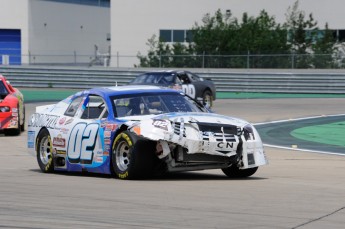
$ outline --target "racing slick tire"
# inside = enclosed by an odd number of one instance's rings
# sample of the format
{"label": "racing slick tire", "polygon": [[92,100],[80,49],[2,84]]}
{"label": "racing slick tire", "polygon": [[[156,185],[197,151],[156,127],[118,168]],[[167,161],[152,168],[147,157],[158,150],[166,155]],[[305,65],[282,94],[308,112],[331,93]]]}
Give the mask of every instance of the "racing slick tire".
{"label": "racing slick tire", "polygon": [[[20,130],[21,132],[25,131],[25,105],[23,108],[23,117],[24,115],[22,124],[20,124]],[[18,122],[20,122],[19,118],[18,117]]]}
{"label": "racing slick tire", "polygon": [[42,129],[38,135],[37,140],[36,153],[39,166],[42,172],[47,173],[53,172],[54,168],[53,157],[53,146],[51,138],[49,133],[47,129]]}
{"label": "racing slick tire", "polygon": [[203,104],[208,104],[210,108],[211,106],[212,108],[213,103],[213,99],[211,91],[207,90],[206,89],[203,93],[202,100],[203,98]]}
{"label": "racing slick tire", "polygon": [[155,146],[154,142],[148,140],[142,139],[133,133],[128,131],[124,131],[118,135],[115,139],[113,143],[112,152],[112,170],[117,178],[126,180],[133,179],[143,179],[148,178],[152,176],[154,171],[154,164],[155,158],[154,152]]}
{"label": "racing slick tire", "polygon": [[224,174],[231,178],[243,178],[251,176],[258,170],[258,167],[251,168],[245,169],[240,169],[235,165],[230,165],[232,166],[222,169],[222,170]]}

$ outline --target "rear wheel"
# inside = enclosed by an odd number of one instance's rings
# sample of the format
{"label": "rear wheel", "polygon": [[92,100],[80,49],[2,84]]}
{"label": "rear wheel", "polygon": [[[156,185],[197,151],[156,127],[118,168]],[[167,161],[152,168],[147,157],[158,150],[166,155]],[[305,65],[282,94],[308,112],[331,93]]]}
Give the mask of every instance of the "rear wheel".
{"label": "rear wheel", "polygon": [[113,143],[112,152],[112,169],[116,177],[123,179],[140,179],[147,178],[153,175],[154,161],[154,142],[146,140],[140,138],[135,134],[128,131],[124,131],[118,135],[115,139]]}
{"label": "rear wheel", "polygon": [[37,156],[37,160],[40,168],[42,172],[47,173],[51,172],[54,170],[53,157],[53,147],[50,135],[47,129],[42,129],[37,138],[37,144],[36,148]]}
{"label": "rear wheel", "polygon": [[242,178],[252,176],[258,169],[258,167],[251,168],[245,169],[240,169],[235,165],[231,165],[230,167],[222,169],[223,173],[229,177],[232,178]]}
{"label": "rear wheel", "polygon": [[[25,129],[25,107],[23,104],[23,121],[21,125],[20,123],[20,131],[22,131],[22,133]],[[19,120],[18,118],[18,122],[21,122]],[[19,109],[18,112],[19,114]]]}

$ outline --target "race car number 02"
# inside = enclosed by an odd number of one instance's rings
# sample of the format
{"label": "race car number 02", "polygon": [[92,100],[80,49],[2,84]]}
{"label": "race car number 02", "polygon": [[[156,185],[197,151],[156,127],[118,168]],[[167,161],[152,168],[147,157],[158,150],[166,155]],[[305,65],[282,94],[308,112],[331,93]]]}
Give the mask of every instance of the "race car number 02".
{"label": "race car number 02", "polygon": [[99,126],[99,124],[95,123],[88,124],[84,123],[77,123],[71,131],[67,149],[68,158],[71,163],[79,163],[81,162],[85,164],[91,164],[93,158]]}
{"label": "race car number 02", "polygon": [[195,98],[196,94],[195,93],[195,86],[192,84],[183,84],[182,87],[183,92],[193,98]]}

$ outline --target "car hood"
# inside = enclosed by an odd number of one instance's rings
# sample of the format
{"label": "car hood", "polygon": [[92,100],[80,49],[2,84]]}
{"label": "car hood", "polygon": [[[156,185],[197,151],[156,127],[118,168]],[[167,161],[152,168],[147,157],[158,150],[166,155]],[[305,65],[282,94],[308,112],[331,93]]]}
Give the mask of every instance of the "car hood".
{"label": "car hood", "polygon": [[[163,145],[166,144],[166,152],[168,152],[168,144],[175,144],[187,149],[188,154],[198,153],[202,152],[210,154],[224,156],[224,155],[231,156],[236,154],[237,145],[239,144],[244,129],[249,123],[241,119],[221,115],[212,113],[168,113],[149,117],[147,116],[130,117],[139,119],[135,120],[127,120],[126,124],[129,130],[144,138],[155,141],[160,141]],[[222,148],[221,145],[229,143],[227,149]],[[221,143],[219,145],[219,139]]]}
{"label": "car hood", "polygon": [[4,96],[0,97],[0,101],[1,105],[5,106],[7,105],[11,106],[9,105],[14,105],[17,100],[17,98],[11,94],[6,94],[8,95],[2,95]]}
{"label": "car hood", "polygon": [[198,113],[194,112],[196,113],[170,113],[153,117],[156,119],[167,119],[171,121],[177,121],[182,120],[185,122],[201,122],[208,123],[227,124],[239,126],[244,126],[249,123],[244,120],[238,118],[226,116],[218,114],[212,113]]}
{"label": "car hood", "polygon": [[218,114],[212,113],[190,112],[186,113],[169,113],[157,115],[138,116],[134,116],[126,117],[121,118],[122,121],[126,121],[129,126],[133,125],[139,122],[151,122],[154,120],[168,120],[172,122],[183,122],[196,123],[200,122],[205,123],[222,124],[229,125],[235,125],[241,127],[246,126],[244,125],[250,124],[246,121],[235,117],[226,116]]}

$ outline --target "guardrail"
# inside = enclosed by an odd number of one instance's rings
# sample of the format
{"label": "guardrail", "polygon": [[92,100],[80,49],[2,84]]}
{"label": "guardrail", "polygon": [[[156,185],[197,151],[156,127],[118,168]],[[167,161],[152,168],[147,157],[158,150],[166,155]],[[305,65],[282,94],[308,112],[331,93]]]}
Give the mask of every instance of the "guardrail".
{"label": "guardrail", "polygon": [[[218,92],[256,92],[279,93],[314,93],[341,94],[345,93],[345,72],[342,70],[300,70],[258,69],[254,70],[240,69],[187,69],[205,78],[209,78],[214,81]],[[136,76],[144,72],[163,69],[131,68],[122,68],[68,67],[40,66],[0,66],[0,73],[6,76],[14,86],[18,87],[47,88],[68,88],[85,89],[95,87],[99,87],[119,85],[125,85]]]}

